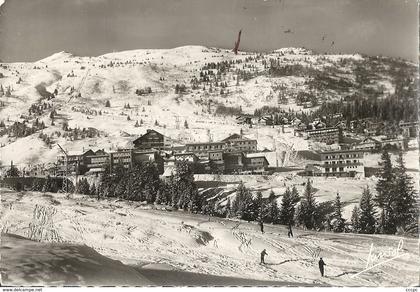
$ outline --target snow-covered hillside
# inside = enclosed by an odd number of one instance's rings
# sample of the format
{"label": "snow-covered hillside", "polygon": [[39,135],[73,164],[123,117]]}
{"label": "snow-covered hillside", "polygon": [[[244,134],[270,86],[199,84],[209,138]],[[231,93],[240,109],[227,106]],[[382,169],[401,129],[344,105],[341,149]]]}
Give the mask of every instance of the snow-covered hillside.
{"label": "snow-covered hillside", "polygon": [[[294,97],[301,92],[307,91],[314,79],[304,72],[319,72],[334,84],[334,80],[341,80],[350,87],[344,89],[337,85],[322,89],[319,93],[320,100],[337,99],[353,93],[358,89],[351,87],[355,79],[355,70],[362,66],[376,81],[371,85],[384,95],[394,91],[393,77],[389,71],[390,63],[396,60],[384,58],[375,59],[359,55],[316,55],[306,49],[292,48],[281,49],[270,53],[255,53],[241,52],[237,55],[228,50],[198,46],[186,46],[172,49],[137,50],[111,53],[96,57],[78,57],[66,52],[61,52],[33,63],[19,63],[1,64],[0,72],[3,76],[0,80],[4,93],[0,98],[0,119],[8,128],[15,122],[23,122],[30,127],[37,119],[47,127],[41,132],[49,137],[50,143],[46,144],[40,137],[40,130],[23,138],[17,138],[7,134],[0,137],[0,161],[4,164],[11,162],[22,165],[53,162],[58,152],[56,142],[70,150],[80,150],[91,147],[107,149],[130,146],[132,141],[151,127],[179,142],[215,141],[242,130],[247,137],[258,139],[258,149],[275,149],[279,152],[293,150],[308,149],[307,141],[293,135],[293,130],[286,128],[285,133],[276,128],[238,125],[235,116],[215,115],[218,106],[241,108],[243,113],[251,113],[264,106],[279,106],[285,109],[308,111],[296,103]],[[267,74],[270,61],[305,68],[302,74],[282,76]],[[65,137],[63,128],[65,124],[72,129],[94,128],[99,134],[93,138]],[[186,85],[185,92],[175,93],[176,85]],[[286,94],[287,102],[279,103],[279,91]],[[203,75],[210,76],[210,81],[197,82]],[[149,89],[151,93],[136,94],[136,90]],[[231,65],[227,68],[216,67],[217,62]],[[37,111],[28,112],[31,106],[36,107]],[[105,107],[108,100],[111,107]]]}
{"label": "snow-covered hillside", "polygon": [[[164,266],[168,268],[192,272],[250,279],[279,281],[299,284],[345,286],[405,286],[418,285],[419,257],[418,240],[414,238],[405,238],[396,236],[351,234],[306,231],[299,229],[294,230],[294,238],[288,238],[285,225],[265,226],[265,233],[262,235],[257,224],[189,214],[182,212],[153,210],[137,202],[128,202],[114,199],[97,201],[93,198],[77,195],[70,199],[66,199],[64,194],[56,194],[31,192],[19,193],[3,190],[1,220],[3,232],[26,236],[37,226],[44,230],[43,239],[54,232],[56,241],[87,245],[103,255],[133,266]],[[1,268],[15,283],[22,283],[17,273],[29,268],[14,261],[12,266]],[[51,214],[52,224],[47,226],[35,219],[35,209],[40,210],[41,206]],[[326,264],[326,277],[321,277],[318,270],[318,258],[322,256]],[[267,249],[266,265],[259,265],[260,253],[263,249]],[[369,265],[380,264],[363,272],[366,267],[371,248],[372,260]],[[392,260],[387,260],[394,256],[396,251],[400,256]],[[402,239],[402,246],[397,247]],[[83,274],[82,269],[76,273]]]}

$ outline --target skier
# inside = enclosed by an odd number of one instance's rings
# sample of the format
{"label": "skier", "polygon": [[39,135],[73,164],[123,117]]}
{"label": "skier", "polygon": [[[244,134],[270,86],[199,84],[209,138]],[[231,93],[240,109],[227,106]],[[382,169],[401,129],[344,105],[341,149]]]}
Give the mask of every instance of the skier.
{"label": "skier", "polygon": [[322,257],[321,257],[319,261],[319,267],[321,274],[322,277],[324,277],[324,266],[326,266],[326,265],[323,260]]}
{"label": "skier", "polygon": [[288,226],[288,235],[289,239],[291,237],[293,237],[293,233],[291,223],[289,223]]}
{"label": "skier", "polygon": [[259,223],[261,232],[264,233],[264,227],[262,219]]}
{"label": "skier", "polygon": [[266,255],[269,255],[266,253],[266,249],[264,249],[261,253],[261,264],[265,264],[265,263],[264,259]]}

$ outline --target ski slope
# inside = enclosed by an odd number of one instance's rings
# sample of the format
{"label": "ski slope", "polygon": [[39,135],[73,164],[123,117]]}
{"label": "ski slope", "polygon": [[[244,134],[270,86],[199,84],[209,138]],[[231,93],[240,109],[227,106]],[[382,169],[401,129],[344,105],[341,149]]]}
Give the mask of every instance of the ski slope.
{"label": "ski slope", "polygon": [[[56,213],[52,216],[53,228],[59,236],[59,241],[75,244],[85,244],[102,255],[135,267],[162,265],[176,270],[220,276],[237,277],[247,279],[339,286],[405,286],[418,285],[419,261],[419,250],[417,238],[404,238],[396,236],[378,235],[342,234],[307,231],[299,229],[294,230],[294,238],[288,238],[285,226],[266,225],[264,235],[260,232],[257,224],[185,213],[181,211],[173,212],[156,210],[136,202],[127,202],[113,199],[100,201],[86,196],[75,195],[70,199],[66,199],[64,194],[37,193],[33,192],[18,193],[2,189],[2,203],[1,220],[3,232],[27,236],[29,223],[35,223],[33,213],[36,205],[55,209]],[[403,240],[402,250],[403,256],[386,262],[360,274],[356,275],[364,270],[372,243],[374,255],[397,248],[399,240]],[[320,277],[317,261],[321,255],[326,263],[326,277]],[[267,249],[266,265],[259,265],[260,251]],[[388,258],[384,255],[378,263]]]}

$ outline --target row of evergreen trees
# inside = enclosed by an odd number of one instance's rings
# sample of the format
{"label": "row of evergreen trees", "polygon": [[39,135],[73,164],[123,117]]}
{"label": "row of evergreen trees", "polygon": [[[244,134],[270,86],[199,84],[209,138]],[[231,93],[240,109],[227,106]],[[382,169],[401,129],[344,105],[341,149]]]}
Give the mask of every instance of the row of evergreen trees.
{"label": "row of evergreen trees", "polygon": [[399,230],[412,233],[417,231],[417,223],[418,213],[416,205],[416,194],[410,177],[406,172],[402,154],[400,152],[397,167],[393,167],[388,152],[383,152],[382,157],[382,165],[381,174],[376,186],[377,194],[375,198],[368,187],[364,189],[359,205],[354,208],[350,222],[346,222],[342,215],[342,205],[341,198],[338,192],[334,200],[322,202],[317,202],[314,195],[315,191],[310,180],[306,182],[302,197],[295,187],[286,189],[278,206],[276,194],[272,191],[267,199],[263,197],[260,191],[255,194],[241,183],[236,190],[236,196],[233,200],[229,198],[223,202],[218,198],[203,194],[199,194],[194,179],[193,170],[187,162],[177,162],[174,174],[164,181],[159,178],[159,173],[155,165],[151,163],[138,164],[128,169],[118,165],[112,170],[108,168],[101,178],[98,186],[89,184],[86,179],[80,179],[77,188],[77,192],[102,198],[107,197],[116,197],[124,199],[171,206],[177,209],[214,216],[234,218],[250,221],[256,221],[268,223],[300,226],[306,229],[315,230],[330,230],[336,232],[377,233],[395,234]]}

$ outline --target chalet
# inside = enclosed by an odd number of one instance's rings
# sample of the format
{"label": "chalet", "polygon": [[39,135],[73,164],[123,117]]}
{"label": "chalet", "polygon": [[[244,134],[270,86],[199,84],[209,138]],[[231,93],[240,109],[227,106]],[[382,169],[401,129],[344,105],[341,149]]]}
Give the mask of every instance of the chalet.
{"label": "chalet", "polygon": [[246,152],[255,152],[257,149],[257,140],[255,140],[249,139],[238,134],[234,134],[220,141],[225,143],[225,152],[235,152],[239,151]]}
{"label": "chalet", "polygon": [[57,161],[57,175],[65,175],[66,171],[68,174],[75,173],[80,174],[84,174],[88,169],[87,167],[88,161],[87,157],[95,154],[91,149],[84,151],[68,151],[67,156],[63,154],[58,156]]}
{"label": "chalet", "polygon": [[246,170],[254,172],[263,172],[267,170],[269,164],[267,158],[259,153],[250,153],[246,154],[244,162],[245,162],[245,170]]}
{"label": "chalet", "polygon": [[202,143],[194,143],[186,144],[186,152],[191,152],[195,154],[200,158],[198,159],[208,159],[208,156],[209,152],[220,151],[221,151],[225,149],[225,143],[223,142],[206,142]]}
{"label": "chalet", "polygon": [[170,144],[169,139],[162,134],[154,130],[150,129],[148,129],[146,133],[133,141],[134,147],[135,148],[141,150],[152,150],[150,149],[163,150],[168,149],[170,148]]}
{"label": "chalet", "polygon": [[319,176],[323,176],[348,177],[354,177],[359,176],[364,177],[364,166],[363,162],[364,156],[364,150],[336,150],[334,151],[327,151],[318,153],[319,157],[320,163],[316,164],[310,164],[305,167],[305,171],[307,175]]}
{"label": "chalet", "polygon": [[354,144],[353,149],[360,150],[366,150],[370,151],[377,150],[381,147],[381,143],[378,140],[371,137],[367,137],[369,138],[366,138],[360,142],[356,144]]}
{"label": "chalet", "polygon": [[310,139],[318,142],[322,142],[328,144],[338,144],[339,142],[340,134],[340,130],[341,129],[333,127],[335,128],[325,128],[305,131],[305,135],[307,139]]}

